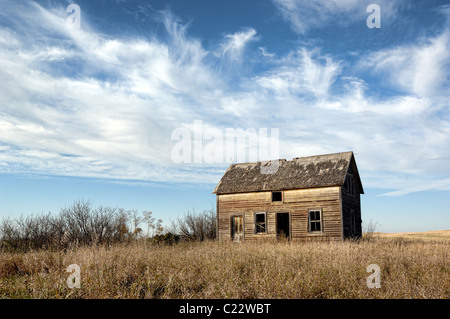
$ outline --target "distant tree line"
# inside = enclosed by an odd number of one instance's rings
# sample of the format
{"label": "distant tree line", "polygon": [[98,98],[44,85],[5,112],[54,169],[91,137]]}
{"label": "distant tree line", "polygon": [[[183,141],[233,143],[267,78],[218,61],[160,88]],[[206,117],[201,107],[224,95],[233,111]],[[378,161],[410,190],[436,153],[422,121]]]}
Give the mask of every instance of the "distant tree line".
{"label": "distant tree line", "polygon": [[208,210],[198,213],[188,211],[184,216],[171,221],[171,226],[165,230],[162,225],[163,221],[154,217],[151,211],[144,211],[140,213],[136,210],[126,210],[122,208],[103,206],[94,207],[89,200],[77,200],[71,206],[62,208],[58,214],[45,213],[16,218],[5,218],[0,221],[0,249],[8,251],[22,251],[44,249],[66,249],[78,246],[106,245],[118,243],[128,243],[138,240],[142,240],[153,243],[163,243],[172,244],[181,241],[200,241],[214,239],[216,235],[216,215],[214,210]]}

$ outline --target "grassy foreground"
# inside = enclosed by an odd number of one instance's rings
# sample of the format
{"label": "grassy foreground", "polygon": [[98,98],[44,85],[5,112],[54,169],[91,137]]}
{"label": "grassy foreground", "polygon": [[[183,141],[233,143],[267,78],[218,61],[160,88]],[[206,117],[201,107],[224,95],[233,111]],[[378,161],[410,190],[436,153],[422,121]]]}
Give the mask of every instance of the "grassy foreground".
{"label": "grassy foreground", "polygon": [[[147,245],[143,243],[106,247],[83,247],[63,252],[40,251],[25,253],[0,253],[0,298],[450,298],[450,241],[441,241],[376,238],[368,242],[308,243],[274,242],[256,243],[221,243],[215,242],[183,243],[171,246]],[[78,264],[80,268],[81,288],[69,288],[67,284],[68,273],[65,269],[71,264]],[[372,274],[366,271],[370,264],[377,264],[380,268],[381,288],[367,288],[367,278]]]}

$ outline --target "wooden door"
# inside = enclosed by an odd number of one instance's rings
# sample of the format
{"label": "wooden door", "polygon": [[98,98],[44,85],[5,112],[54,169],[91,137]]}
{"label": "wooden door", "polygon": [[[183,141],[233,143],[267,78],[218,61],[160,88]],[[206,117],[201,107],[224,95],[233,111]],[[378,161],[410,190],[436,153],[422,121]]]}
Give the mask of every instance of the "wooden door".
{"label": "wooden door", "polygon": [[232,223],[231,228],[232,234],[231,234],[233,242],[234,241],[243,241],[244,237],[244,235],[243,228],[244,230],[243,223],[243,216],[241,215],[239,216],[232,216]]}

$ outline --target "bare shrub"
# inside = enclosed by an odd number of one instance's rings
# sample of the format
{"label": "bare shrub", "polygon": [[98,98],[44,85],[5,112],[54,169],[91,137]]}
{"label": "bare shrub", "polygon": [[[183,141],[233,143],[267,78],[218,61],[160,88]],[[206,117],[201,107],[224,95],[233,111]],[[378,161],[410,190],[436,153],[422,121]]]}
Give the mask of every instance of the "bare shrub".
{"label": "bare shrub", "polygon": [[46,249],[51,248],[57,235],[57,230],[53,221],[53,216],[49,213],[47,214],[33,215],[24,217],[23,215],[16,219],[11,219],[7,218],[2,221],[0,225],[0,233],[3,250],[4,249],[15,251],[15,250],[22,251],[29,249],[39,249],[41,248]]}
{"label": "bare shrub", "polygon": [[[6,218],[0,222],[0,248],[9,251],[22,251],[42,249],[66,249],[70,247],[97,245],[128,242],[139,238],[143,232],[139,225],[143,219],[136,210],[128,211],[122,208],[99,206],[94,208],[90,201],[78,200],[71,205],[61,209],[58,215],[45,214],[31,215],[26,217],[22,216],[16,219]],[[161,231],[161,220],[158,220],[157,227]]]}
{"label": "bare shrub", "polygon": [[371,218],[368,223],[364,223],[363,221],[363,240],[368,241],[369,241],[373,240],[376,234],[377,229],[379,225],[378,226],[378,222],[374,221]]}
{"label": "bare shrub", "polygon": [[90,201],[78,200],[71,206],[63,208],[60,213],[60,217],[65,229],[63,232],[67,238],[66,240],[70,242],[76,242],[81,245],[95,245],[113,241],[117,226],[115,216],[117,208],[106,207],[100,206],[94,209],[91,204]]}
{"label": "bare shrub", "polygon": [[186,241],[197,241],[212,240],[216,238],[216,214],[214,210],[210,209],[211,210],[205,210],[199,213],[188,211],[184,216],[180,217],[173,221],[171,221],[172,232],[180,236],[180,239]]}

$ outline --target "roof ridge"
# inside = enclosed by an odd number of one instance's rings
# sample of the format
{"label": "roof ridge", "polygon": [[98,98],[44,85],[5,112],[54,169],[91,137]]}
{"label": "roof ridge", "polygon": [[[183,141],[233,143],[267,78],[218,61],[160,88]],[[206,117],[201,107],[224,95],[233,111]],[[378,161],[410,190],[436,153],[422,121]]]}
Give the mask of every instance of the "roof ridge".
{"label": "roof ridge", "polygon": [[306,158],[317,157],[323,157],[335,155],[342,154],[353,154],[353,151],[347,151],[343,152],[329,153],[325,154],[313,155],[298,157],[293,158],[293,160]]}
{"label": "roof ridge", "polygon": [[304,156],[300,157],[296,157],[291,160],[286,160],[285,158],[279,159],[269,160],[265,160],[250,162],[233,163],[229,166],[233,165],[235,166],[244,165],[250,165],[254,164],[256,165],[260,163],[265,163],[275,161],[280,161],[291,162],[300,159],[304,159],[316,157],[323,157],[341,154],[353,154],[353,151],[347,151],[343,152],[340,152],[323,154],[315,155]]}
{"label": "roof ridge", "polygon": [[246,165],[256,165],[262,163],[266,163],[276,161],[288,161],[285,159],[276,159],[272,160],[265,160],[253,162],[249,162],[235,163],[231,164],[230,166],[235,165],[233,166]]}

